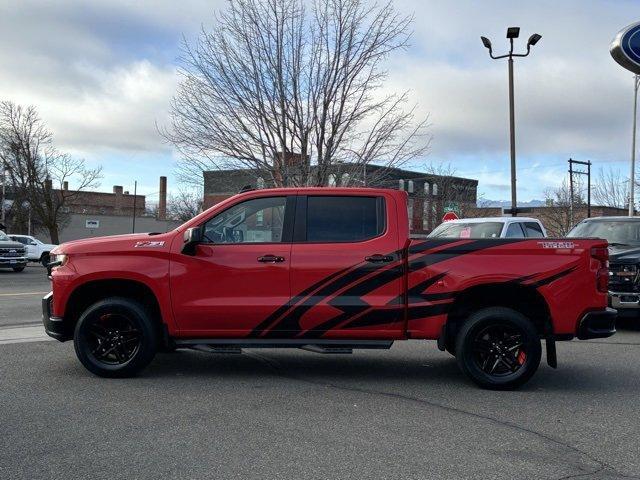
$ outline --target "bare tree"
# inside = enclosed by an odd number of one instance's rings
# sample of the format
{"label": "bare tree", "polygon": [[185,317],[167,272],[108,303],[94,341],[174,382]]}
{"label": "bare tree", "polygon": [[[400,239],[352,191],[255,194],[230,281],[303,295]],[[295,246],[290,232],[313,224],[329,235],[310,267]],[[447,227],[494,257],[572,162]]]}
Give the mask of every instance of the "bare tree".
{"label": "bare tree", "polygon": [[168,217],[175,220],[183,221],[183,222],[191,219],[201,212],[203,207],[203,196],[201,192],[199,192],[180,190],[178,194],[170,196],[167,206]]}
{"label": "bare tree", "polygon": [[[24,229],[25,211],[31,212],[35,218],[36,224],[48,232],[53,243],[59,243],[59,232],[68,219],[65,207],[84,190],[95,187],[100,176],[101,168],[87,169],[83,160],[73,158],[56,150],[52,144],[52,136],[38,115],[37,110],[31,106],[25,108],[8,101],[0,102],[0,158],[9,171],[9,182],[14,195],[13,212],[18,221],[13,224]],[[74,191],[66,188],[70,180],[75,183]]]}
{"label": "bare tree", "polygon": [[540,216],[540,219],[545,226],[551,236],[564,237],[574,225],[586,217],[586,202],[583,195],[584,188],[581,183],[577,182],[574,187],[573,205],[572,202],[570,189],[566,178],[559,187],[545,190],[545,197],[546,207]]}
{"label": "bare tree", "polygon": [[411,17],[398,14],[390,4],[369,6],[360,0],[314,0],[310,3],[303,0],[230,0],[227,9],[216,16],[217,24],[212,32],[203,29],[195,46],[184,43],[181,74],[183,78],[171,106],[171,127],[162,132],[184,157],[179,166],[179,179],[192,183],[200,180],[202,171],[231,168],[252,169],[274,186],[297,185],[326,185],[337,164],[341,173],[360,172],[366,164],[398,166],[426,152],[430,139],[426,132],[427,119],[417,119],[415,107],[408,106],[408,93],[384,94],[381,88],[387,75],[382,63],[390,54],[406,47],[410,36]]}
{"label": "bare tree", "polygon": [[596,205],[609,207],[624,208],[628,207],[629,197],[628,178],[623,176],[619,169],[608,168],[607,170],[601,169],[594,185],[593,190],[593,196]]}

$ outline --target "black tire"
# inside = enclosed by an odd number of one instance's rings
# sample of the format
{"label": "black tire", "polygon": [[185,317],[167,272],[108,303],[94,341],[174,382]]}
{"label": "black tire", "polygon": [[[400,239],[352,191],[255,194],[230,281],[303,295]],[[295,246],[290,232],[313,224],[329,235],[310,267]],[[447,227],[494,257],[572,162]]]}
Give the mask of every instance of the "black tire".
{"label": "black tire", "polygon": [[118,297],[112,297],[97,302],[84,311],[77,322],[74,333],[74,345],[77,357],[87,370],[99,376],[117,378],[134,376],[149,364],[156,354],[158,342],[157,333],[150,316],[143,306],[134,300]]}
{"label": "black tire", "polygon": [[41,255],[40,259],[40,263],[44,266],[46,267],[50,261],[50,257],[49,252],[45,252]]}
{"label": "black tire", "polygon": [[456,356],[455,343],[456,342],[447,342],[447,343],[445,346],[445,351],[455,357]]}
{"label": "black tire", "polygon": [[22,267],[13,267],[13,271],[16,272],[21,272],[27,267],[23,266],[20,266]]}
{"label": "black tire", "polygon": [[529,319],[520,313],[511,309],[502,307],[493,307],[483,309],[471,315],[463,325],[457,335],[456,344],[457,360],[461,369],[470,379],[483,388],[498,390],[508,390],[517,388],[527,382],[537,370],[541,359],[541,343],[539,335],[535,327]]}

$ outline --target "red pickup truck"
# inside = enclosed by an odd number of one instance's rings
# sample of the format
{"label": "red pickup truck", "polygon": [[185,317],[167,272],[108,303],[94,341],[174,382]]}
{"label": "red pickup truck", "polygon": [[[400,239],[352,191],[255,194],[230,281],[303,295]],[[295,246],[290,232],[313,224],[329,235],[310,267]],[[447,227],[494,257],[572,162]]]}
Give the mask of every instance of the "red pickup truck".
{"label": "red pickup truck", "polygon": [[103,237],[66,243],[52,251],[51,274],[53,289],[43,300],[43,320],[47,334],[61,341],[73,339],[78,358],[87,369],[100,376],[113,377],[131,376],[149,364],[158,350],[194,348],[223,353],[240,352],[242,348],[295,347],[322,353],[349,353],[356,348],[389,349],[395,340],[436,339],[440,349],[455,355],[462,371],[483,388],[510,389],[525,383],[536,371],[541,359],[541,340],[546,342],[548,364],[556,366],[555,341],[607,337],[615,333],[615,311],[607,308],[607,242],[593,239],[489,239],[475,238],[410,240],[406,193],[385,189],[293,188],[249,191],[227,199],[170,232]]}

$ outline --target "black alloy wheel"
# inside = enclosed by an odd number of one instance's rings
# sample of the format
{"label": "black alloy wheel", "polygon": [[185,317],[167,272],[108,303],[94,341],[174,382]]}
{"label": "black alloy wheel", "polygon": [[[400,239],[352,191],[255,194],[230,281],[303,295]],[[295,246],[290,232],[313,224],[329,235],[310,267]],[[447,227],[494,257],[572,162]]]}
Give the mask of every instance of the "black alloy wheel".
{"label": "black alloy wheel", "polygon": [[470,316],[464,323],[457,334],[456,343],[457,361],[462,371],[481,387],[490,389],[505,390],[517,388],[527,382],[537,370],[541,357],[541,346],[540,335],[532,322],[521,313],[507,307],[488,307],[480,310]]}
{"label": "black alloy wheel", "polygon": [[97,317],[87,326],[86,337],[91,353],[97,361],[110,365],[121,365],[125,364],[132,359],[140,348],[141,340],[141,332],[126,314],[112,314],[106,313]]}
{"label": "black alloy wheel", "polygon": [[479,331],[476,335],[473,342],[474,359],[478,367],[484,372],[490,375],[499,376],[509,375],[518,371],[524,365],[527,356],[523,340],[523,333],[518,329],[508,324],[498,324],[489,326]]}
{"label": "black alloy wheel", "polygon": [[97,375],[107,377],[126,377],[134,375],[148,365],[154,357],[158,348],[158,340],[157,331],[147,310],[138,302],[132,299],[119,297],[111,297],[97,302],[86,309],[80,317],[74,331],[74,345],[78,359],[88,370]]}

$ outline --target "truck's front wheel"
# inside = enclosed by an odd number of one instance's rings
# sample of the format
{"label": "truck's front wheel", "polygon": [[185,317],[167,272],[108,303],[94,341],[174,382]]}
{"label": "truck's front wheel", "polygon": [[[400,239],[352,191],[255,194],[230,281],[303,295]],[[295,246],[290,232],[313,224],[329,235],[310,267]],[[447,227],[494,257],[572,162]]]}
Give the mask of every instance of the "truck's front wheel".
{"label": "truck's front wheel", "polygon": [[457,334],[456,345],[457,359],[461,370],[480,386],[484,388],[503,390],[516,388],[528,381],[537,370],[541,357],[541,346],[540,339],[535,327],[525,316],[514,310],[502,307],[484,308],[470,316]]}
{"label": "truck's front wheel", "polygon": [[97,302],[91,306],[81,315],[74,332],[74,345],[78,359],[88,370],[97,375],[105,377],[126,377],[134,375],[149,364],[157,352],[157,333],[149,315],[142,305],[128,298],[112,297]]}

